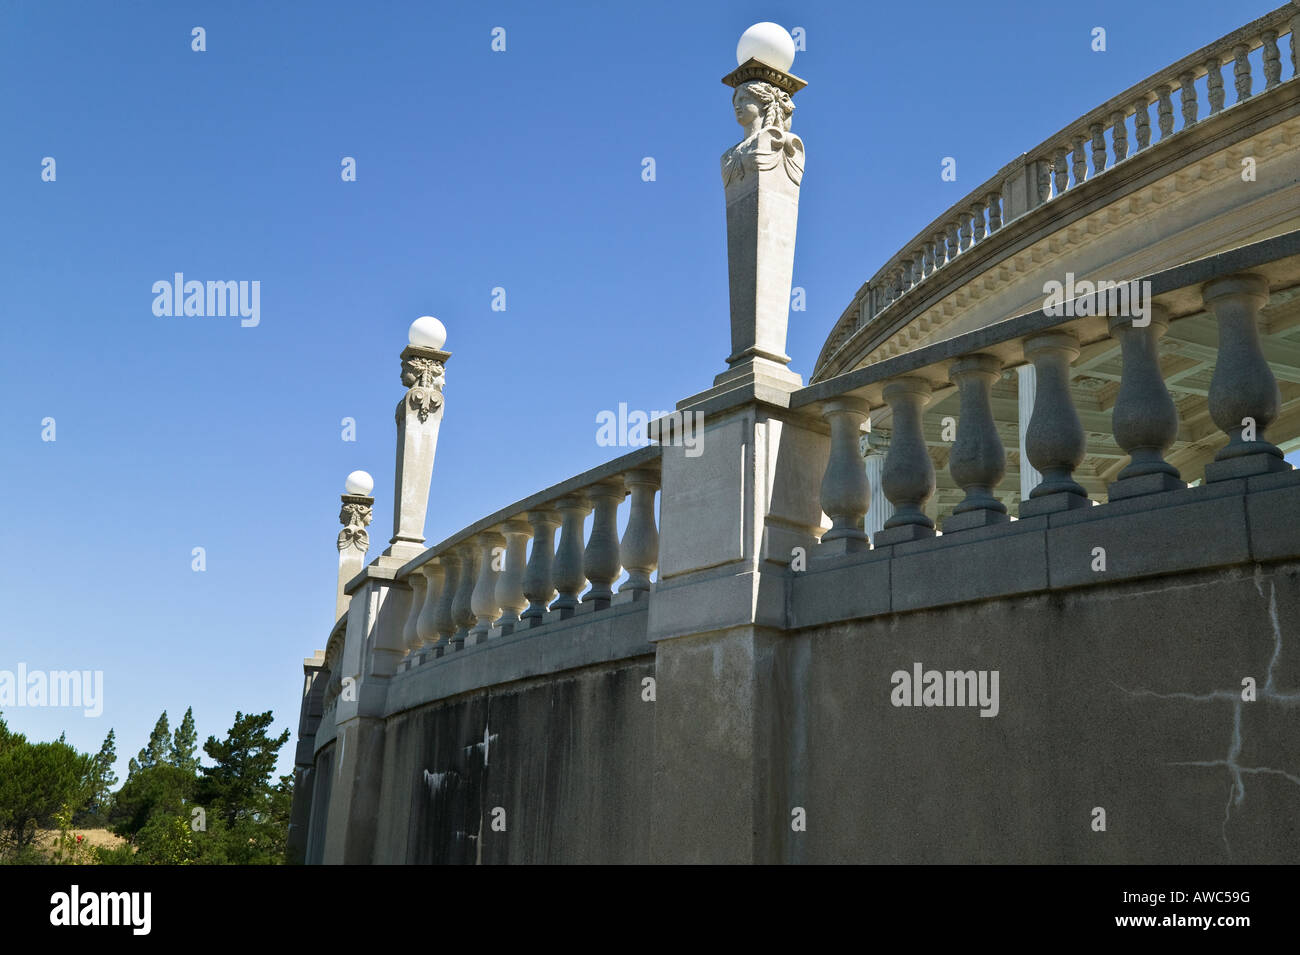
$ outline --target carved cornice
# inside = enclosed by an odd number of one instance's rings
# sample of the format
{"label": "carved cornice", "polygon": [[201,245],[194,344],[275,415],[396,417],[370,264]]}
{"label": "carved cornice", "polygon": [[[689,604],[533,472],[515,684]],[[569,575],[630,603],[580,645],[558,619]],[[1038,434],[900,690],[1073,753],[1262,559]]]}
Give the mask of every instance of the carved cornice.
{"label": "carved cornice", "polygon": [[724,84],[734,88],[749,80],[758,80],[772,84],[788,94],[793,95],[807,86],[807,81],[761,62],[753,57],[721,79]]}

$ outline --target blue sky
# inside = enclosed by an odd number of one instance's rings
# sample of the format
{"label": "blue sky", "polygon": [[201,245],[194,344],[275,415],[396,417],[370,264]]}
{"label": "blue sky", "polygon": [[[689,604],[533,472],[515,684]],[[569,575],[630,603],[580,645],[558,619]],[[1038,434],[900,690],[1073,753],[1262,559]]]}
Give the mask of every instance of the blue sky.
{"label": "blue sky", "polygon": [[[0,444],[6,519],[0,542],[0,668],[104,670],[106,704],[98,719],[68,709],[8,709],[10,728],[95,751],[110,726],[117,730],[120,776],[164,708],[174,723],[193,705],[201,738],[223,735],[237,711],[275,710],[278,728],[296,729],[302,657],[323,646],[332,622],[339,492],[348,471],[365,468],[377,479],[373,558],[390,535],[395,405],[401,395],[398,356],[413,318],[434,313],[448,326],[447,399],[426,531],[432,543],[493,510],[620,453],[595,444],[595,414],[619,406],[661,410],[710,385],[729,350],[723,199],[717,157],[740,137],[721,78],[735,66],[735,42],[748,24],[769,19],[807,32],[792,70],[811,84],[797,96],[794,129],[807,145],[794,283],[807,289],[807,312],[792,314],[788,350],[806,379],[826,334],[860,284],[917,230],[1014,156],[1136,81],[1273,8],[1273,3],[1078,4],[932,2],[927,4],[801,3],[64,3],[9,0],[0,10],[0,264]],[[260,320],[154,316],[152,285],[179,272],[192,279],[260,281]],[[958,158],[958,182],[940,181],[942,157]],[[1092,27],[1107,28],[1107,52],[1090,50]],[[340,161],[356,159],[357,182],[341,181]],[[206,29],[206,52],[191,51],[193,27]],[[342,441],[342,418],[356,418],[356,442]],[[42,158],[55,158],[57,180],[41,181]],[[191,570],[193,547],[206,548],[206,571]],[[642,181],[642,158],[655,158],[656,181]],[[506,311],[491,310],[493,288],[506,289]],[[40,440],[45,417],[56,419],[56,441]],[[491,51],[496,26],[506,29],[506,52]]]}

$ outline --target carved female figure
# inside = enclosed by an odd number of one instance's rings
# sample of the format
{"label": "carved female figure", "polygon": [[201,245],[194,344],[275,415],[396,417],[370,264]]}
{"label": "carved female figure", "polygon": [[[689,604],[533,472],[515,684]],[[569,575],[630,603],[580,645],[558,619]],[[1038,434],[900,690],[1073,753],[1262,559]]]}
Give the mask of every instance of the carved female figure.
{"label": "carved female figure", "polygon": [[797,186],[802,181],[804,144],[790,130],[794,105],[788,93],[770,83],[760,80],[750,80],[739,85],[732,96],[736,120],[745,130],[745,138],[722,156],[722,172],[725,185],[729,186],[744,179],[748,172],[755,170],[764,171],[783,165],[791,181]]}

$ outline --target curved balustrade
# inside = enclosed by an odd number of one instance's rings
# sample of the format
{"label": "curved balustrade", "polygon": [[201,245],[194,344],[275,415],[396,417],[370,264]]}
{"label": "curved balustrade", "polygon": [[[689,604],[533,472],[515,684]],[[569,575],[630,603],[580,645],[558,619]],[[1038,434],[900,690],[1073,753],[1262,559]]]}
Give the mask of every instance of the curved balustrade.
{"label": "curved balustrade", "polygon": [[[1005,225],[1044,203],[1050,202],[1130,158],[1226,110],[1222,66],[1232,65],[1236,97],[1229,109],[1281,84],[1283,68],[1278,40],[1300,28],[1300,9],[1290,4],[1261,17],[1136,84],[1081,117],[1006,165],[925,227],[882,266],[860,290],[838,320],[818,358],[814,381],[845,370],[835,362],[852,338],[900,301],[919,301],[918,289],[929,287],[931,278],[998,233]],[[1296,44],[1291,42],[1289,83],[1297,79]],[[1177,95],[1182,125],[1175,131],[1173,99]],[[1256,71],[1248,56],[1261,48],[1261,67]],[[1158,138],[1152,139],[1151,108],[1156,107]],[[1198,93],[1196,81],[1206,77],[1205,95]],[[1128,137],[1132,119],[1133,146]]]}
{"label": "curved balustrade", "polygon": [[[658,535],[654,504],[659,485],[660,446],[650,446],[636,451],[541,492],[481,520],[409,561],[396,576],[412,590],[402,637],[407,668],[495,638],[646,598],[652,589],[651,577],[658,565]],[[627,524],[621,541],[617,533],[619,505],[631,495]],[[629,576],[616,591],[614,585],[625,568]],[[592,515],[589,532],[584,536],[587,515]]]}
{"label": "curved balustrade", "polygon": [[1063,318],[1050,310],[1033,312],[809,386],[792,397],[791,408],[803,407],[831,421],[831,447],[821,491],[822,510],[834,520],[822,543],[859,535],[873,493],[859,460],[859,420],[875,409],[889,406],[894,421],[880,482],[896,512],[874,538],[875,547],[933,535],[932,522],[921,509],[934,487],[934,469],[922,429],[923,410],[935,391],[959,389],[961,422],[947,457],[952,478],[967,496],[942,525],[944,535],[1006,521],[1005,507],[991,493],[1005,473],[1005,452],[996,430],[990,388],[1003,369],[1031,362],[1036,370],[1037,390],[1026,438],[1028,457],[1042,477],[1019,509],[1021,518],[1093,505],[1073,475],[1085,455],[1086,441],[1071,387],[1071,365],[1085,344],[1091,347],[1113,337],[1121,344],[1122,372],[1112,412],[1113,432],[1130,462],[1109,486],[1109,500],[1183,489],[1185,475],[1163,458],[1179,427],[1178,413],[1162,376],[1157,343],[1172,322],[1209,314],[1217,324],[1218,348],[1209,395],[1210,411],[1222,446],[1204,472],[1205,483],[1259,476],[1291,468],[1264,432],[1279,416],[1279,383],[1261,348],[1260,311],[1269,300],[1270,289],[1291,290],[1300,266],[1300,232],[1294,232],[1147,277],[1154,300],[1146,318],[1108,317],[1106,292],[1090,295],[1088,308],[1071,308]]}

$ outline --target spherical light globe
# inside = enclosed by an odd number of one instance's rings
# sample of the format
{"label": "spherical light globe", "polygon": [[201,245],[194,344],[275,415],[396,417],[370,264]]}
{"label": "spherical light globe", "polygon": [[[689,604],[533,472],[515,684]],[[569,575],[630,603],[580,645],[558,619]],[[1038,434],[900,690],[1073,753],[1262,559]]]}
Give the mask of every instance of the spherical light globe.
{"label": "spherical light globe", "polygon": [[349,473],[345,480],[345,492],[350,495],[361,496],[369,496],[374,486],[374,480],[367,472],[360,470]]}
{"label": "spherical light globe", "polygon": [[783,72],[788,72],[795,56],[795,47],[793,39],[784,28],[774,22],[761,22],[753,25],[744,31],[739,41],[736,54],[738,64],[742,64],[752,57]]}
{"label": "spherical light globe", "polygon": [[422,316],[414,321],[410,327],[408,335],[409,343],[414,346],[418,346],[441,350],[446,341],[447,333],[444,325],[436,318],[432,316]]}

